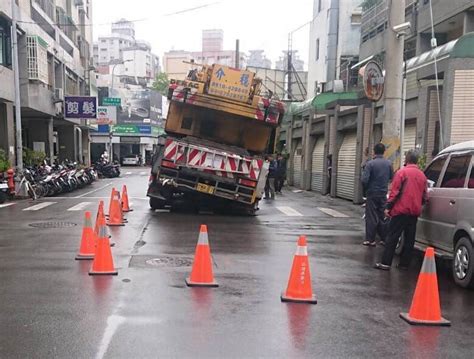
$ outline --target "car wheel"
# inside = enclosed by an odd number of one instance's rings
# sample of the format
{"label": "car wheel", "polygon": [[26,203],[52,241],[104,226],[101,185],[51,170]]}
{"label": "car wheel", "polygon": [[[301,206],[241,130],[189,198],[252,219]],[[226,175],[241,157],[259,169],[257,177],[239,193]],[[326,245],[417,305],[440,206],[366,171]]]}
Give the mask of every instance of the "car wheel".
{"label": "car wheel", "polygon": [[7,198],[7,194],[3,193],[5,192],[0,192],[0,204],[1,204],[5,202]]}
{"label": "car wheel", "polygon": [[402,233],[399,239],[396,247],[395,252],[396,255],[400,255],[402,252],[404,244],[404,234]]}
{"label": "car wheel", "polygon": [[456,244],[454,251],[454,257],[452,262],[452,266],[453,276],[455,283],[460,286],[466,288],[470,288],[474,287],[474,264],[473,259],[474,252],[472,244],[469,238],[463,236]]}

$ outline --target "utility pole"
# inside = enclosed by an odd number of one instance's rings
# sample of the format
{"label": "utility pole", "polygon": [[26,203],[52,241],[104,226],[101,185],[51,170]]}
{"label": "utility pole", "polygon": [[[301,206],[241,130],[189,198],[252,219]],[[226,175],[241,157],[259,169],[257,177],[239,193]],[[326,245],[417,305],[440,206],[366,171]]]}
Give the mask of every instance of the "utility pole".
{"label": "utility pole", "polygon": [[15,0],[11,0],[12,20],[11,32],[12,40],[12,57],[14,78],[15,96],[15,108],[16,140],[16,166],[18,170],[22,170],[23,168],[22,134],[21,122],[21,110],[20,87],[19,71],[18,48],[17,23],[16,11],[15,4]]}
{"label": "utility pole", "polygon": [[240,46],[239,39],[236,39],[235,57],[235,68],[239,69],[240,67]]}
{"label": "utility pole", "polygon": [[385,79],[384,120],[383,121],[383,142],[387,147],[387,151],[386,155],[392,160],[394,169],[400,168],[400,141],[402,110],[403,64],[404,42],[404,37],[393,30],[393,27],[401,24],[405,22],[405,0],[398,0],[396,1],[391,1],[388,11],[388,27],[386,37],[387,48],[386,49],[385,68],[386,72]]}

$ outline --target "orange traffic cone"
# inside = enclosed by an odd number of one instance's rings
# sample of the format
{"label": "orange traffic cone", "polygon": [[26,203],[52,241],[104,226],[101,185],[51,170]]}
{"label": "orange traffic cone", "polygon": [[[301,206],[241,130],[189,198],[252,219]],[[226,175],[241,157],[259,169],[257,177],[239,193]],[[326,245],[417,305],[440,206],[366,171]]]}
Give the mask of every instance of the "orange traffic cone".
{"label": "orange traffic cone", "polygon": [[446,326],[451,326],[451,322],[441,317],[441,313],[438,289],[436,266],[434,254],[434,249],[429,246],[426,250],[420,274],[419,275],[415,291],[409,313],[400,313],[400,317],[410,324],[415,325]]}
{"label": "orange traffic cone", "polygon": [[110,203],[109,210],[109,217],[107,225],[110,226],[123,226],[124,224],[123,219],[123,215],[121,207],[120,196],[119,192],[114,189],[112,189],[112,199]]}
{"label": "orange traffic cone", "polygon": [[94,230],[95,235],[97,240],[99,233],[99,219],[100,217],[104,217],[105,219],[104,210],[104,202],[101,200],[99,203],[98,211],[96,217],[95,225]]}
{"label": "orange traffic cone", "polygon": [[92,225],[91,213],[87,210],[85,213],[85,220],[83,228],[82,233],[81,243],[79,251],[75,258],[77,260],[89,260],[94,258],[95,250],[95,236],[94,231]]}
{"label": "orange traffic cone", "polygon": [[130,208],[128,196],[127,189],[126,185],[123,185],[122,192],[122,208],[123,212],[130,212],[134,210]]}
{"label": "orange traffic cone", "polygon": [[208,238],[207,225],[201,225],[200,230],[198,241],[195,252],[195,256],[193,264],[192,271],[190,277],[185,279],[187,286],[214,287],[218,287],[218,283],[214,279],[212,267],[212,262],[209,243]]}
{"label": "orange traffic cone", "polygon": [[317,301],[312,291],[311,278],[307,249],[306,236],[300,236],[298,240],[297,250],[294,256],[293,262],[288,284],[286,291],[282,293],[281,300],[285,302],[292,302],[316,304]]}
{"label": "orange traffic cone", "polygon": [[104,217],[100,217],[99,220],[99,235],[98,237],[95,255],[89,275],[117,275],[118,271],[114,267],[113,259],[110,247],[108,236],[106,231],[106,227]]}

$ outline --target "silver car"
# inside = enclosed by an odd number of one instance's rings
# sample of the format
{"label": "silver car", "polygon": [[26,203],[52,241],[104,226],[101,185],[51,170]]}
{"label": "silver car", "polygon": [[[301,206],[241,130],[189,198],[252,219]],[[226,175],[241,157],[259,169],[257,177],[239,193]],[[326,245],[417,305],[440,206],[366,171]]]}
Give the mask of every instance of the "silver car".
{"label": "silver car", "polygon": [[429,165],[425,170],[425,174],[428,180],[429,192],[429,201],[424,208],[417,225],[416,246],[423,249],[428,246],[433,246],[438,255],[452,259],[452,267],[454,282],[463,287],[474,287],[474,252],[473,248],[474,238],[474,170],[473,165],[474,141],[468,141],[444,149]]}

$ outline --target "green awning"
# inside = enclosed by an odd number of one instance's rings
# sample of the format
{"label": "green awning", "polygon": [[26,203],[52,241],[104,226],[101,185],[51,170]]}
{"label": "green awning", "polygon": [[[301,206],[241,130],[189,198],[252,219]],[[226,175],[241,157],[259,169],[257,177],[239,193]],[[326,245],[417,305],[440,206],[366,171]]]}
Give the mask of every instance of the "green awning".
{"label": "green awning", "polygon": [[303,102],[291,103],[291,106],[288,106],[290,115],[296,115],[301,114],[307,112],[312,108],[319,110],[325,110],[327,104],[339,100],[356,100],[359,98],[357,92],[342,92],[338,93],[328,92],[326,93],[322,93],[318,95],[311,99],[307,100]]}

